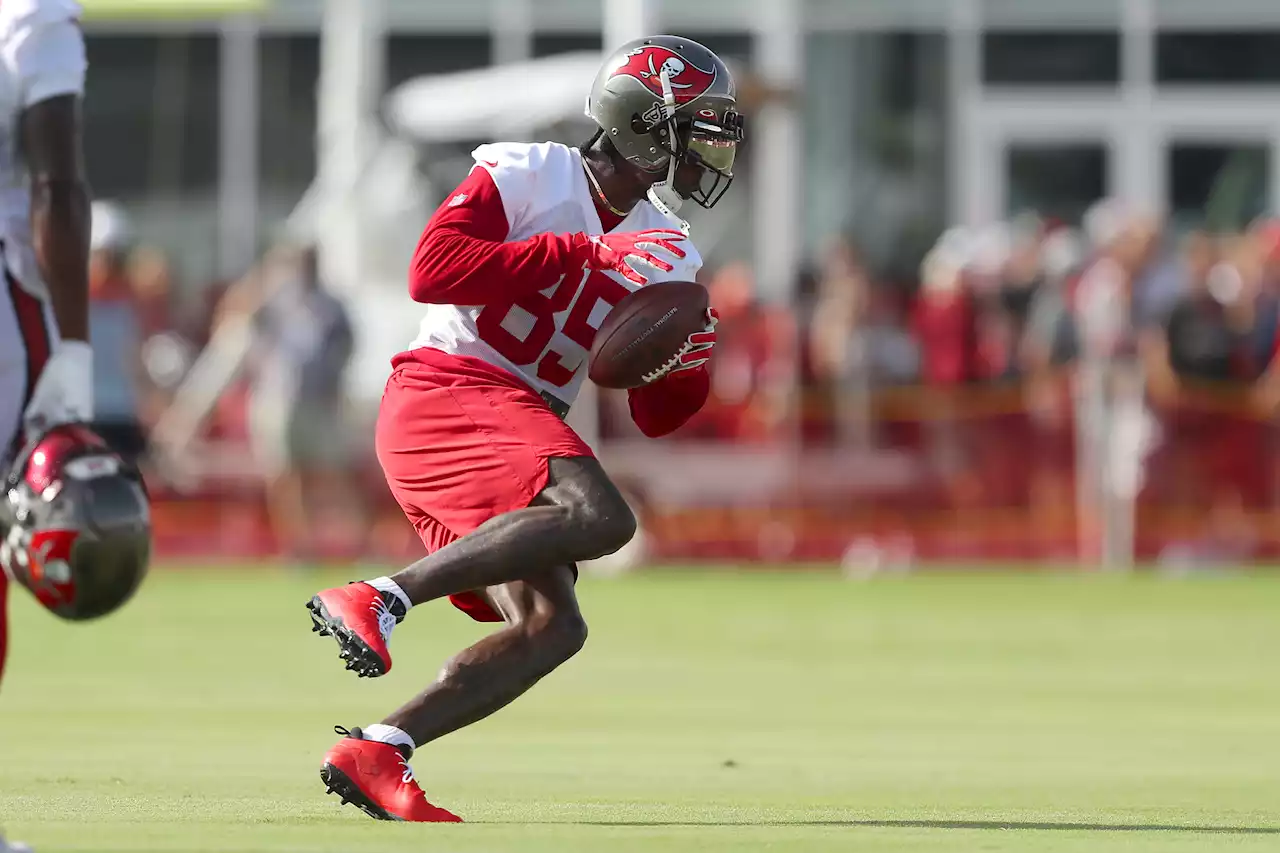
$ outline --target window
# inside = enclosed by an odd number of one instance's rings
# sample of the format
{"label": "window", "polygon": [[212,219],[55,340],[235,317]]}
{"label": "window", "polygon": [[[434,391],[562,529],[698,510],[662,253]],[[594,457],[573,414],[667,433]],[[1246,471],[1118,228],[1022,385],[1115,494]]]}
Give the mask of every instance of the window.
{"label": "window", "polygon": [[386,81],[388,89],[421,75],[457,72],[485,67],[491,62],[491,44],[488,35],[450,35],[392,34],[387,39],[387,72]]}
{"label": "window", "polygon": [[1029,210],[1073,224],[1079,223],[1084,213],[1093,203],[1107,195],[1108,169],[1108,149],[1101,143],[1079,143],[1075,144],[1047,145],[1016,144],[1009,147],[1007,159],[1008,191],[1007,210],[1010,215]]}
{"label": "window", "polygon": [[1280,30],[1254,32],[1179,33],[1158,33],[1156,42],[1157,78],[1158,83],[1215,84],[1280,83]]}
{"label": "window", "polygon": [[1120,35],[1112,31],[1076,32],[1057,32],[1002,31],[984,33],[983,38],[983,75],[985,83],[1001,85],[1112,85],[1118,83],[1120,74]]}
{"label": "window", "polygon": [[533,38],[533,55],[539,58],[565,52],[602,50],[602,40],[599,34],[548,33],[537,32]]}
{"label": "window", "polygon": [[1217,229],[1241,228],[1268,209],[1267,199],[1271,164],[1267,145],[1246,143],[1234,144],[1186,143],[1175,142],[1169,148],[1167,161],[1170,204],[1175,220],[1181,223],[1203,225]]}
{"label": "window", "polygon": [[103,197],[133,196],[145,193],[179,193],[211,188],[216,184],[218,167],[218,87],[219,45],[216,35],[132,36],[94,34],[85,38],[89,65],[84,103],[85,151],[89,179],[96,195]]}
{"label": "window", "polygon": [[300,195],[312,181],[316,167],[315,141],[317,114],[316,96],[319,73],[319,39],[312,35],[263,34],[259,43],[260,81],[260,103],[259,126],[260,178],[264,187]]}

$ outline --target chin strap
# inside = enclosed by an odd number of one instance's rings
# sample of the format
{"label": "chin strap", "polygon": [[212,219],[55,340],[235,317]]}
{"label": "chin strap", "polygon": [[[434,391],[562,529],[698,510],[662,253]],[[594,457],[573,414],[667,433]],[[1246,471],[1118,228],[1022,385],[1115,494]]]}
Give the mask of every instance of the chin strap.
{"label": "chin strap", "polygon": [[[647,192],[648,201],[662,214],[676,224],[680,231],[688,236],[690,232],[690,224],[677,215],[684,201],[674,189],[677,155],[671,154],[669,160],[666,180],[652,185]],[[659,73],[663,95],[663,121],[667,123],[673,151],[676,146],[676,129],[674,118],[676,107],[674,92],[665,64]]]}

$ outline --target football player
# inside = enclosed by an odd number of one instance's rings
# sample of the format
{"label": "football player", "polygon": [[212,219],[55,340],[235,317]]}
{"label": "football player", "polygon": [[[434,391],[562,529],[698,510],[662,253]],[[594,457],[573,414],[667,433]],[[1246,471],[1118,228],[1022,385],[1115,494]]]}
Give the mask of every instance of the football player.
{"label": "football player", "polygon": [[[4,280],[0,285],[0,570],[0,675],[6,654],[6,593],[10,575],[32,590],[43,604],[65,618],[91,618],[115,607],[133,592],[146,565],[149,529],[141,483],[97,437],[75,424],[92,419],[92,355],[87,334],[89,202],[82,161],[80,106],[86,69],[85,46],[78,22],[81,7],[71,0],[3,0],[0,4],[0,258]],[[23,849],[0,840],[0,852]]]}
{"label": "football player", "polygon": [[[406,763],[417,748],[500,710],[581,649],[588,633],[575,596],[576,563],[615,552],[635,534],[633,512],[583,440],[563,420],[584,378],[593,337],[612,305],[651,280],[693,280],[702,262],[677,211],[687,199],[710,208],[727,191],[743,126],[729,69],[712,51],[689,39],[660,35],[628,43],[607,58],[590,91],[586,110],[598,129],[579,149],[552,143],[482,145],[474,151],[475,167],[432,217],[421,238],[410,269],[410,294],[427,307],[418,338],[394,360],[376,430],[376,450],[391,490],[430,554],[397,574],[322,591],[309,602],[315,630],[335,636],[349,671],[377,677],[392,667],[387,641],[412,607],[445,597],[477,621],[502,623],[498,630],[446,662],[434,684],[378,724],[351,730],[325,756],[321,775],[328,788],[377,819],[457,822],[457,816],[428,802]],[[631,416],[646,436],[659,437],[679,428],[706,401],[716,316],[710,311],[705,330],[692,336],[678,362],[653,382],[629,392]]]}

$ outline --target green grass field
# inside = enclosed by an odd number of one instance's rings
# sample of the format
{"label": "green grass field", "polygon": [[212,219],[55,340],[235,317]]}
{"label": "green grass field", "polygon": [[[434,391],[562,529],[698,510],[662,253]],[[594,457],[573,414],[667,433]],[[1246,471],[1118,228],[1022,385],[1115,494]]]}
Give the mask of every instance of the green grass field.
{"label": "green grass field", "polygon": [[583,654],[500,715],[419,752],[413,764],[430,795],[472,822],[450,827],[377,823],[323,793],[316,771],[335,724],[368,725],[431,677],[442,660],[482,630],[443,604],[421,608],[396,632],[396,669],[382,680],[359,680],[341,669],[333,642],[312,637],[303,603],[317,585],[347,577],[183,570],[157,573],[128,610],[98,625],[64,626],[17,595],[12,659],[0,702],[0,823],[40,851],[297,851],[303,853],[634,851],[1189,851],[1280,850],[1280,580],[1236,577],[1173,580],[1062,576],[925,576],[852,583],[829,575],[664,573],[582,582],[582,599],[593,633]]}

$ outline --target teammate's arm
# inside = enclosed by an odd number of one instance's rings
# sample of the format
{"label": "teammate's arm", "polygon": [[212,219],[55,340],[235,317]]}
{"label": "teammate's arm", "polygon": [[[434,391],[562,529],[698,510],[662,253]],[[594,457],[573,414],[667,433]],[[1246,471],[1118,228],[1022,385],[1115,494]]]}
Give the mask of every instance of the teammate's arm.
{"label": "teammate's arm", "polygon": [[43,366],[28,401],[23,420],[27,434],[37,433],[61,423],[93,419],[92,352],[88,342],[88,251],[90,216],[82,153],[80,103],[87,63],[83,36],[76,19],[50,17],[56,6],[39,6],[6,35],[2,57],[17,81],[20,113],[17,144],[30,179],[32,247],[40,276],[49,290],[60,339]]}
{"label": "teammate's arm", "polygon": [[88,262],[90,219],[89,196],[83,165],[79,96],[64,94],[34,103],[25,110],[21,119],[21,142],[31,181],[31,221],[34,251],[40,272],[49,289],[60,336],[64,341],[88,342]]}

